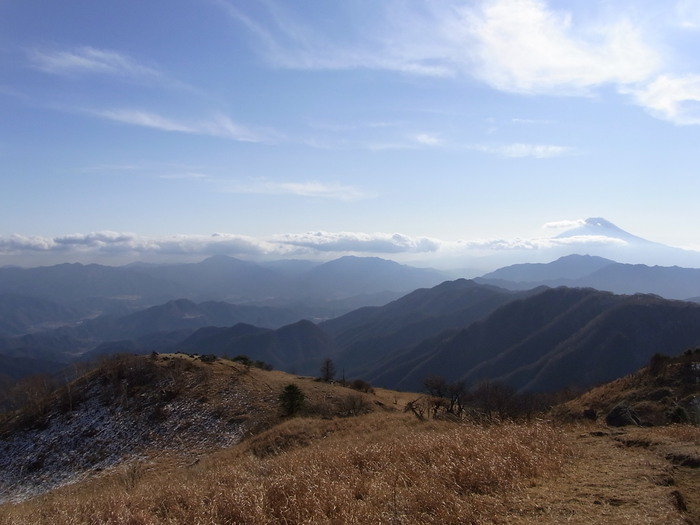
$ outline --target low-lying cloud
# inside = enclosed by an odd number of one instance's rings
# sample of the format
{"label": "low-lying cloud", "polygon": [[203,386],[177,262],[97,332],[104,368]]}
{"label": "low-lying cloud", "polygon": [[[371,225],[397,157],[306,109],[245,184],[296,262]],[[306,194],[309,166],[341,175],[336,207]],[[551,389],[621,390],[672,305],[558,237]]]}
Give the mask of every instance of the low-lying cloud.
{"label": "low-lying cloud", "polygon": [[400,234],[345,232],[333,233],[320,231],[301,234],[288,234],[277,236],[275,239],[282,244],[320,252],[357,252],[377,254],[420,253],[437,252],[443,244],[439,240],[422,237],[412,237]]}
{"label": "low-lying cloud", "polygon": [[82,234],[77,233],[53,237],[27,236],[16,234],[0,236],[0,265],[11,264],[34,266],[64,262],[98,262],[106,264],[122,264],[135,261],[152,262],[188,262],[214,255],[224,255],[252,260],[269,260],[287,258],[300,258],[324,260],[350,254],[368,256],[383,256],[400,259],[429,261],[433,259],[481,257],[490,254],[509,252],[533,252],[553,248],[612,247],[626,245],[625,241],[615,238],[594,235],[559,238],[519,239],[510,240],[498,239],[451,241],[425,237],[416,237],[398,233],[332,232],[322,231],[280,234],[265,238],[228,233],[216,233],[209,235],[143,236],[132,233],[102,231]]}

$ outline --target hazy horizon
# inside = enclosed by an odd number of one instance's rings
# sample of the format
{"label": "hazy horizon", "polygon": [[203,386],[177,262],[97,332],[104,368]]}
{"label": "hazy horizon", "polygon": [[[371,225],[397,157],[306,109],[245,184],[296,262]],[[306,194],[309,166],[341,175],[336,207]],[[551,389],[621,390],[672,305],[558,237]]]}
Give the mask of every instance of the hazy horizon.
{"label": "hazy horizon", "polygon": [[166,264],[197,263],[213,256],[226,256],[261,264],[297,260],[314,262],[320,264],[346,256],[375,257],[418,267],[430,267],[448,272],[454,277],[472,278],[508,265],[523,263],[548,263],[568,255],[586,255],[602,257],[622,263],[700,268],[700,251],[680,249],[642,238],[621,229],[603,218],[589,218],[584,220],[553,223],[545,227],[559,234],[553,236],[530,239],[494,240],[448,243],[433,239],[419,241],[430,243],[424,250],[408,250],[401,247],[416,241],[400,235],[361,238],[354,234],[317,234],[305,236],[279,236],[272,240],[242,239],[232,236],[184,236],[177,238],[143,238],[133,235],[110,237],[106,234],[93,234],[87,239],[81,236],[68,236],[56,239],[30,239],[34,243],[40,243],[27,258],[21,251],[5,257],[15,262],[1,266],[34,267],[68,263],[98,264],[120,266],[138,263]]}
{"label": "hazy horizon", "polygon": [[[0,122],[0,265],[38,266],[66,262],[193,262],[218,253],[253,260],[296,258],[327,260],[347,254],[370,255],[424,266],[477,268],[566,255],[566,242],[555,236],[589,217],[603,217],[631,234],[669,246],[700,250],[697,164],[700,139],[700,3],[684,0],[660,3],[649,0],[594,1],[517,0],[345,2],[341,3],[209,0],[184,2],[48,3],[37,0],[10,0],[0,4],[0,107],[4,118]],[[592,250],[619,241],[588,238]]]}

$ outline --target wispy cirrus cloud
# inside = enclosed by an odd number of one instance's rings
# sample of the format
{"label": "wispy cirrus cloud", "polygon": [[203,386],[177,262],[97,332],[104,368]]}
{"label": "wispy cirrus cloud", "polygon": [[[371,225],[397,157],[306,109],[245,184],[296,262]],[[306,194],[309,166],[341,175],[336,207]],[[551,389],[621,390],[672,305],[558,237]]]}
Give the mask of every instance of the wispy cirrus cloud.
{"label": "wispy cirrus cloud", "polygon": [[[404,33],[410,28],[404,25],[400,39],[394,38],[394,32],[386,33],[386,26],[376,28],[379,32],[367,31],[367,26],[357,31],[357,39],[339,43],[335,34],[330,34],[295,15],[292,10],[282,3],[265,2],[257,19],[243,11],[240,6],[229,0],[211,0],[230,17],[247,28],[256,40],[258,48],[270,63],[279,67],[298,69],[328,70],[357,69],[361,68],[386,70],[432,76],[452,76],[452,70],[435,58],[436,52],[430,49],[440,44],[425,45],[430,41],[424,35],[420,40],[420,45],[412,45],[410,36]],[[378,16],[385,17],[384,22],[398,18],[402,10],[395,10],[393,6],[381,7]],[[424,20],[419,25],[429,27],[430,21]],[[421,30],[412,26],[410,32]]]}
{"label": "wispy cirrus cloud", "polygon": [[545,159],[572,155],[576,154],[576,150],[569,147],[556,145],[540,144],[512,143],[514,144],[496,145],[473,145],[471,149],[508,158],[526,158]]}
{"label": "wispy cirrus cloud", "polygon": [[410,133],[361,142],[360,147],[373,151],[406,150],[412,150],[441,147],[439,148],[450,147],[443,138],[433,133],[426,133]]}
{"label": "wispy cirrus cloud", "polygon": [[99,110],[86,110],[85,112],[97,117],[121,123],[167,131],[210,136],[245,142],[271,142],[275,140],[272,133],[268,131],[256,131],[236,123],[227,116],[223,115],[216,115],[207,120],[199,120],[187,121],[166,117],[154,112],[135,109],[101,109]]}
{"label": "wispy cirrus cloud", "polygon": [[224,183],[225,191],[236,193],[264,194],[273,195],[291,195],[303,197],[321,198],[348,201],[355,201],[374,197],[373,196],[357,188],[336,182],[327,183],[316,181],[277,181],[264,178],[257,178],[242,182]]}
{"label": "wispy cirrus cloud", "polygon": [[203,181],[207,181],[212,180],[211,176],[204,173],[199,172],[187,171],[179,172],[165,173],[158,175],[158,178],[169,180],[186,180]]}
{"label": "wispy cirrus cloud", "polygon": [[[70,49],[42,48],[33,49],[27,52],[30,64],[34,68],[47,73],[59,75],[104,75],[143,82],[152,82],[162,87],[185,89],[189,92],[199,93],[200,97],[205,95],[196,89],[170,77],[157,68],[145,65],[125,54],[112,50],[84,46]],[[65,111],[78,112],[121,123],[167,131],[210,136],[245,142],[273,142],[280,138],[280,134],[271,130],[253,129],[235,122],[225,114],[214,112],[208,117],[187,119],[168,117],[154,111],[134,108],[116,108],[88,109],[60,108]]]}
{"label": "wispy cirrus cloud", "polygon": [[251,177],[245,178],[220,172],[223,170],[213,170],[205,166],[172,164],[168,163],[126,163],[111,165],[97,165],[84,168],[86,172],[126,173],[137,174],[142,176],[172,181],[189,181],[206,183],[210,186],[212,191],[224,193],[256,194],[263,195],[285,195],[293,197],[303,197],[347,201],[356,201],[374,198],[376,195],[351,185],[344,184],[338,181],[326,182],[315,180],[277,180],[266,177]]}
{"label": "wispy cirrus cloud", "polygon": [[455,0],[423,5],[389,2],[373,10],[377,21],[373,26],[364,27],[363,39],[342,43],[279,3],[267,2],[264,19],[254,19],[227,0],[217,0],[229,15],[246,26],[254,36],[266,57],[277,66],[302,69],[384,69],[431,76],[473,76],[501,90],[530,93],[574,93],[606,83],[628,83],[643,80],[659,68],[660,58],[652,46],[646,44],[641,29],[624,16],[614,20],[598,19],[587,22],[585,26],[575,25],[569,11],[552,9],[544,0],[488,0],[466,4]]}
{"label": "wispy cirrus cloud", "polygon": [[153,79],[160,79],[164,77],[163,73],[155,68],[144,65],[132,58],[116,51],[85,46],[71,49],[48,49],[36,48],[28,51],[28,57],[32,67],[47,73],[64,75],[77,74],[99,74],[130,78]]}
{"label": "wispy cirrus cloud", "polygon": [[518,118],[511,118],[511,122],[514,124],[527,125],[545,125],[552,124],[555,122],[552,120],[540,119]]}
{"label": "wispy cirrus cloud", "polygon": [[485,0],[467,3],[456,0],[423,4],[395,1],[372,5],[372,24],[347,17],[344,27],[360,37],[341,40],[331,31],[304,17],[288,4],[268,0],[253,15],[229,0],[213,0],[234,20],[247,28],[259,52],[275,67],[316,70],[350,70],[359,68],[392,71],[414,75],[476,79],[498,91],[536,95],[593,96],[607,88],[632,97],[634,101],[654,116],[678,124],[700,124],[694,107],[697,102],[696,72],[673,72],[673,31],[700,28],[700,10],[694,1],[682,0],[659,7],[654,26],[630,10],[616,10],[596,2],[587,3],[584,16],[563,4],[554,5],[551,0]]}

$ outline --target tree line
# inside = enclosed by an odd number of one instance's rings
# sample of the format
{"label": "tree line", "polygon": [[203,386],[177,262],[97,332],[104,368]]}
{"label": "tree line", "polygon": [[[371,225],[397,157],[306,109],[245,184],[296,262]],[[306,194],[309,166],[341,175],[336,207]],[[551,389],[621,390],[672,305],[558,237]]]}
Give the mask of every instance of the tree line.
{"label": "tree line", "polygon": [[523,393],[504,383],[492,380],[484,380],[469,388],[465,382],[460,380],[451,382],[441,375],[429,375],[423,382],[425,395],[410,402],[406,405],[405,411],[411,411],[420,419],[432,418],[475,419],[488,421],[530,418],[547,410],[557,404],[572,398],[579,394],[578,390],[570,389],[554,393]]}

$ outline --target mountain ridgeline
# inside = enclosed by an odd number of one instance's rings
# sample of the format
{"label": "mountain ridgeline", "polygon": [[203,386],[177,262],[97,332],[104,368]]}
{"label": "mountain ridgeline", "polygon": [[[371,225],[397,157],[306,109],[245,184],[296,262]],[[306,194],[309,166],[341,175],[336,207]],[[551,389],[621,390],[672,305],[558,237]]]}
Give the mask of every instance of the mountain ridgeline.
{"label": "mountain ridgeline", "polygon": [[645,293],[654,294],[671,299],[689,300],[700,296],[700,269],[694,268],[651,266],[640,264],[624,264],[600,257],[593,256],[569,255],[548,263],[529,263],[513,265],[499,269],[475,279],[477,282],[499,286],[514,290],[530,289],[537,286],[547,286],[588,287],[623,294]]}
{"label": "mountain ridgeline", "polygon": [[[348,379],[361,378],[377,386],[403,390],[422,390],[425,377],[436,375],[473,386],[485,380],[498,381],[518,390],[535,392],[587,387],[609,381],[640,368],[656,353],[673,355],[700,344],[700,304],[673,299],[700,296],[700,270],[621,264],[601,257],[572,255],[547,264],[523,264],[503,268],[474,280],[445,280],[444,274],[373,258],[346,257],[321,265],[296,261],[281,261],[265,266],[218,256],[193,265],[107,267],[72,265],[22,270],[15,268],[0,269],[0,385],[35,372],[55,372],[78,360],[92,360],[115,353],[181,352],[235,357],[241,355],[288,372],[316,376],[323,361],[331,357],[339,374]],[[166,300],[143,308],[145,301]]]}
{"label": "mountain ridgeline", "polygon": [[393,365],[375,367],[369,379],[379,384],[389,384],[400,389],[418,388],[427,375],[438,374],[449,380],[474,384],[484,380],[497,380],[522,391],[552,391],[570,387],[587,387],[617,378],[646,364],[652,355],[659,352],[675,354],[700,343],[700,306],[692,303],[666,300],[647,295],[621,296],[589,289],[558,288],[545,290],[533,296],[515,300],[499,308],[487,317],[451,334],[444,334],[395,353]]}
{"label": "mountain ridgeline", "polygon": [[[117,267],[78,263],[32,268],[0,267],[0,300],[9,301],[11,297],[27,297],[57,304],[70,309],[74,316],[102,313],[123,314],[176,299],[188,299],[195,302],[214,301],[282,307],[290,305],[309,311],[316,309],[327,315],[335,309],[345,308],[343,313],[362,305],[375,304],[372,296],[376,295],[380,305],[390,293],[392,299],[420,287],[433,286],[446,279],[446,274],[433,269],[417,268],[382,259],[349,256],[321,264],[297,261],[277,261],[269,264],[249,262],[226,256],[213,256],[198,263],[159,265],[135,264]],[[354,306],[351,300],[360,297]]]}
{"label": "mountain ridgeline", "polygon": [[228,327],[241,323],[274,329],[306,319],[316,320],[338,316],[362,306],[384,304],[417,288],[433,286],[445,280],[446,275],[436,270],[416,268],[377,258],[345,257],[322,264],[305,261],[276,261],[269,263],[254,263],[223,256],[214,256],[199,263],[164,265],[135,264],[119,267],[97,265],[69,264],[24,269],[11,267],[0,268],[0,373],[0,381],[23,376],[33,371],[56,371],[77,359],[90,359],[116,352],[141,353],[168,349],[182,342],[203,326]]}

